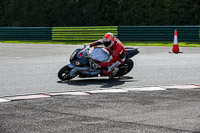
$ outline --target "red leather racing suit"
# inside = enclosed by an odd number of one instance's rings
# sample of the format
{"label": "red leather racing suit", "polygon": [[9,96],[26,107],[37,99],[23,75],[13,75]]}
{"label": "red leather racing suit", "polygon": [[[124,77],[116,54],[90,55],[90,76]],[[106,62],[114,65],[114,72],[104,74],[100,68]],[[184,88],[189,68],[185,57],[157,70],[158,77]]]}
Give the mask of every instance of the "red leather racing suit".
{"label": "red leather racing suit", "polygon": [[[98,68],[100,68],[104,69],[103,71],[103,75],[108,76],[110,76],[112,73],[113,69],[117,67],[122,64],[124,64],[126,57],[126,52],[124,47],[122,43],[119,39],[115,38],[114,43],[111,47],[107,48],[105,48],[110,54],[110,55],[109,59],[103,62],[99,63],[98,64]],[[91,47],[103,44],[103,40],[99,40],[94,42],[89,46]]]}

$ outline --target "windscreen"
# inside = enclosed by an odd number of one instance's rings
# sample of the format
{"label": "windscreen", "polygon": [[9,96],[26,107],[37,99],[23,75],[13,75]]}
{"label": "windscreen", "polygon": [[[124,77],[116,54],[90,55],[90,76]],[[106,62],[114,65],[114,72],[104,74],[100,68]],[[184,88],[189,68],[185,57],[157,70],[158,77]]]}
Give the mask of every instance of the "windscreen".
{"label": "windscreen", "polygon": [[110,55],[109,55],[108,51],[103,48],[96,48],[91,52],[91,56],[92,58],[101,62],[103,62],[107,60],[108,60]]}

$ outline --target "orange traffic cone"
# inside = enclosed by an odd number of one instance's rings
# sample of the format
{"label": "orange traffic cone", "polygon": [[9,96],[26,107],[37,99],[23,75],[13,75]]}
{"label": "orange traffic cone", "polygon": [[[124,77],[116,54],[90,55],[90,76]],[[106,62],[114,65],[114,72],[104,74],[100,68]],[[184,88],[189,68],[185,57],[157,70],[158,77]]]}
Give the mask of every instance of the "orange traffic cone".
{"label": "orange traffic cone", "polygon": [[174,40],[173,44],[174,42],[172,52],[175,53],[180,53],[179,49],[178,42],[177,30],[175,28],[174,35]]}

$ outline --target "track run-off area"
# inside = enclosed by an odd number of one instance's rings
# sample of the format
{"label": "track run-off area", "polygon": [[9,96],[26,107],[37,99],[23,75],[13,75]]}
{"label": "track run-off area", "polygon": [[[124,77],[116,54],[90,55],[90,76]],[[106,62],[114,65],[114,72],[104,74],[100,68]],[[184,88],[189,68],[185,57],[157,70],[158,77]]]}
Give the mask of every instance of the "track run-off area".
{"label": "track run-off area", "polygon": [[86,78],[75,78],[68,82],[61,82],[57,77],[57,73],[61,67],[69,63],[69,59],[72,52],[77,48],[82,48],[84,45],[69,45],[47,44],[17,44],[1,43],[0,48],[0,132],[5,133],[19,132],[23,133],[30,132],[73,132],[77,133],[82,132],[92,133],[113,132],[118,133],[125,132],[188,132],[195,133],[200,132],[200,68],[200,48],[188,47],[180,47],[181,54],[168,53],[172,50],[172,47],[136,46],[133,48],[139,48],[140,53],[132,58],[135,64],[133,70],[124,77],[110,80],[106,77]]}

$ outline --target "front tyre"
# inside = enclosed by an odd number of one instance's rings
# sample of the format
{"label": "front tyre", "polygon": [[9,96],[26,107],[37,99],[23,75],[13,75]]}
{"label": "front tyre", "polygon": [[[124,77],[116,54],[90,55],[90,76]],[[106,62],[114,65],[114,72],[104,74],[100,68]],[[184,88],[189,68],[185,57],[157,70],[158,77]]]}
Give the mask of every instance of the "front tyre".
{"label": "front tyre", "polygon": [[72,69],[68,66],[67,65],[65,66],[59,70],[58,74],[58,78],[61,80],[69,80],[73,78],[73,77],[70,76],[70,72]]}

